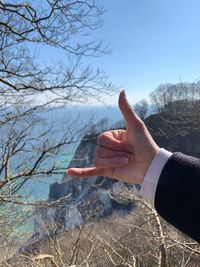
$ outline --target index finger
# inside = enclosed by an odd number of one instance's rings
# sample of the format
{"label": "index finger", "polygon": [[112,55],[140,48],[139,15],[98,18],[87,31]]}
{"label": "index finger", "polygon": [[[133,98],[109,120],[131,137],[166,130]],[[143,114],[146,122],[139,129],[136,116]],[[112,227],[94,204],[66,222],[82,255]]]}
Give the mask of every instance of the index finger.
{"label": "index finger", "polygon": [[101,146],[111,149],[115,151],[127,152],[131,153],[133,152],[133,148],[129,144],[121,142],[121,141],[116,139],[112,136],[111,135],[101,134],[97,139],[97,143]]}
{"label": "index finger", "polygon": [[106,170],[95,167],[88,167],[86,168],[70,168],[66,171],[68,175],[79,177],[83,177],[96,176],[101,176],[99,175],[103,176],[105,175],[105,171]]}

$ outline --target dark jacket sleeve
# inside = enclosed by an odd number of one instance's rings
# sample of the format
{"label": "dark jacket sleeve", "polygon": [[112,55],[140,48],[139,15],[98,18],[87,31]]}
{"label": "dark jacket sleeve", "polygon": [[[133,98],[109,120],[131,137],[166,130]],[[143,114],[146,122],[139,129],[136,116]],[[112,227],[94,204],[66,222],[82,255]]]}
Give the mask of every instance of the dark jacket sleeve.
{"label": "dark jacket sleeve", "polygon": [[185,155],[181,153],[174,153],[170,158],[163,169],[159,179],[156,191],[155,200],[155,207],[157,211],[164,219],[189,236],[198,242],[200,242],[200,159]]}

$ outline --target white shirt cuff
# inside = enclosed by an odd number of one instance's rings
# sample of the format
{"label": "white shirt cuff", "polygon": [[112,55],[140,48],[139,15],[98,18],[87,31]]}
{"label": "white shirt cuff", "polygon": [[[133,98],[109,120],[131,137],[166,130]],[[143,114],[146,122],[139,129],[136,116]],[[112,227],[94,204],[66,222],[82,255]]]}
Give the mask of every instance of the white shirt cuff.
{"label": "white shirt cuff", "polygon": [[149,199],[150,200],[154,201],[157,185],[159,178],[164,167],[169,158],[172,154],[172,153],[162,148],[160,148],[160,149],[156,155],[148,169],[144,179],[143,185],[142,183],[141,187],[140,194],[144,197]]}

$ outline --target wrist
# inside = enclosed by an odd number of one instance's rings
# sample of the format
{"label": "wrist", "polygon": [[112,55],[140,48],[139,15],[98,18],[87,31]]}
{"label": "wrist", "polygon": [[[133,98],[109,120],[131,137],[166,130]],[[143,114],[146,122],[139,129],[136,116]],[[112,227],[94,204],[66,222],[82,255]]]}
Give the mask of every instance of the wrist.
{"label": "wrist", "polygon": [[172,153],[160,147],[156,155],[150,165],[144,178],[144,181],[142,185],[140,193],[141,193],[141,195],[151,200],[154,200],[157,184],[161,173],[166,163],[170,157],[171,157]]}
{"label": "wrist", "polygon": [[160,147],[156,144],[152,146],[152,148],[151,152],[149,156],[147,169],[145,173],[146,176],[146,173],[149,168],[154,160],[158,154],[160,150]]}

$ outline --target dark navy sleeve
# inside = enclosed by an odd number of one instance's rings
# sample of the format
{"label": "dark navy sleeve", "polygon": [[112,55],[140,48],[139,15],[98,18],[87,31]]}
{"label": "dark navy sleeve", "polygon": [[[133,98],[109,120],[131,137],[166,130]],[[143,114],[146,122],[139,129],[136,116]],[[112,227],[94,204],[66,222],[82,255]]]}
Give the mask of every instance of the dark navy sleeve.
{"label": "dark navy sleeve", "polygon": [[177,152],[172,155],[166,164],[161,173],[157,186],[155,197],[155,207],[158,213],[168,222],[195,240],[200,243],[200,159],[185,155]]}

